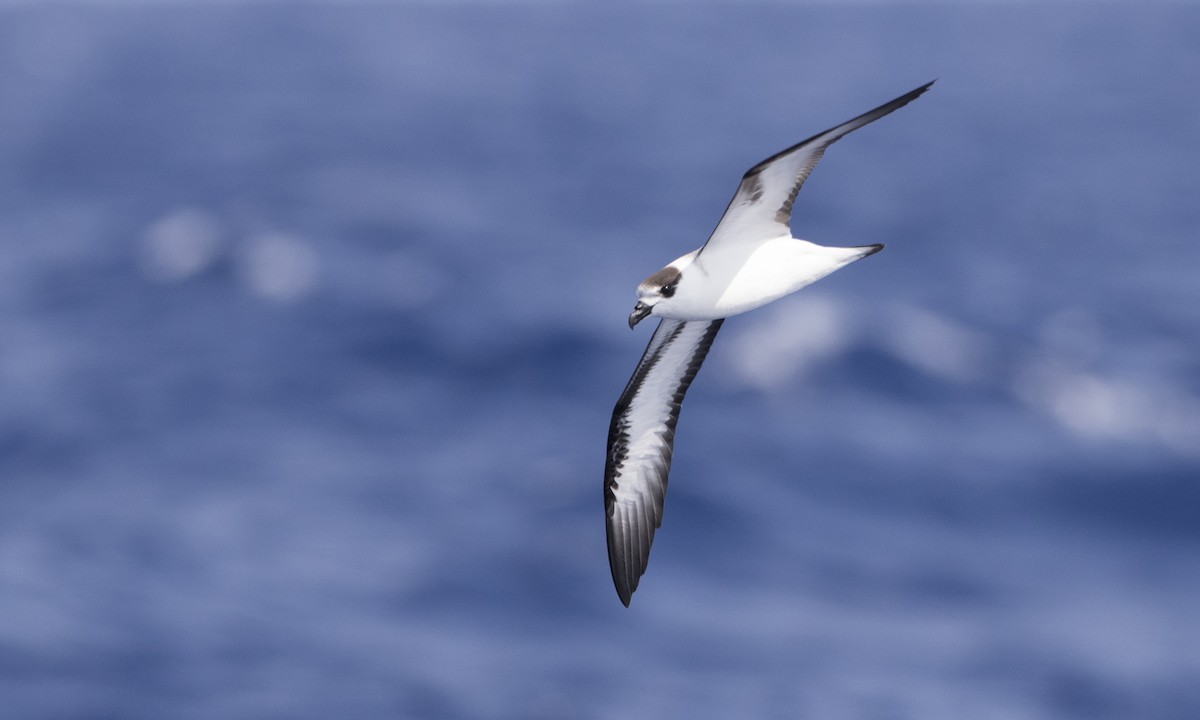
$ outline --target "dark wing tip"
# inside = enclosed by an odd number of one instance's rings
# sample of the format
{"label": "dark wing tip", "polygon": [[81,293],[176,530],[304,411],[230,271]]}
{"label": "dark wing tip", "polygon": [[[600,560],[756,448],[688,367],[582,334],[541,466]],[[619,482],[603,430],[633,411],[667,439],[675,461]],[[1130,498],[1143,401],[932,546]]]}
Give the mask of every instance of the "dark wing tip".
{"label": "dark wing tip", "polygon": [[867,121],[859,125],[868,124],[906,105],[927,91],[937,80],[936,78],[921,86],[852,119],[836,127],[817,134],[779,152],[763,160],[745,172],[742,178],[743,182],[760,173],[769,165],[780,158],[791,153],[836,129],[865,119]]}
{"label": "dark wing tip", "polygon": [[917,98],[931,88],[937,81],[936,77],[935,79],[928,82],[898,98],[894,102],[898,103],[901,105],[906,104],[912,100]]}
{"label": "dark wing tip", "polygon": [[646,569],[649,546],[653,537],[653,532],[645,538],[625,522],[621,511],[614,508],[615,512],[609,516],[607,523],[607,540],[611,574],[618,596],[625,607],[629,607],[632,598]]}
{"label": "dark wing tip", "polygon": [[610,536],[609,542],[610,562],[610,567],[615,589],[621,601],[625,607],[629,607],[632,597],[644,568],[630,568],[630,558],[621,555],[620,551],[616,546],[614,539]]}

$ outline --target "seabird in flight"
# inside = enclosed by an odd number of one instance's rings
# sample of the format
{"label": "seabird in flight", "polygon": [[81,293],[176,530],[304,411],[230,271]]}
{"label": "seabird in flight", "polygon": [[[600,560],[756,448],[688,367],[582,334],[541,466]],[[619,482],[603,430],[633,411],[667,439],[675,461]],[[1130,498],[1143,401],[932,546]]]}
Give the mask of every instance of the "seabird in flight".
{"label": "seabird in flight", "polygon": [[610,425],[605,476],[605,503],[610,567],[618,595],[627,607],[646,568],[655,531],[661,524],[677,420],[686,393],[725,318],[751,310],[799,290],[842,267],[881,250],[882,244],[844,248],[822,246],[793,237],[789,226],[794,199],[802,185],[831,143],[913,101],[933,85],[932,81],[881,106],[775,154],[748,170],[708,241],[702,247],[675,260],[643,281],[637,289],[638,301],[628,321],[631,328],[649,316],[662,318],[615,408]]}

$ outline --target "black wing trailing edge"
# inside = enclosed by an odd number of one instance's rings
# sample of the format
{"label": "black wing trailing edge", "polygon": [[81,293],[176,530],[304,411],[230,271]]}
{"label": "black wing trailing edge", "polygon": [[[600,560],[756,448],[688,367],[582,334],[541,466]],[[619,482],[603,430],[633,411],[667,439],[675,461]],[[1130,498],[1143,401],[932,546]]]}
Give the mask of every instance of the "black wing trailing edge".
{"label": "black wing trailing edge", "polygon": [[613,580],[622,603],[627,607],[646,568],[655,531],[661,524],[672,454],[675,429],[684,397],[724,320],[686,321],[663,319],[654,333],[635,371],[615,407],[610,425],[605,476],[605,499],[608,551]]}

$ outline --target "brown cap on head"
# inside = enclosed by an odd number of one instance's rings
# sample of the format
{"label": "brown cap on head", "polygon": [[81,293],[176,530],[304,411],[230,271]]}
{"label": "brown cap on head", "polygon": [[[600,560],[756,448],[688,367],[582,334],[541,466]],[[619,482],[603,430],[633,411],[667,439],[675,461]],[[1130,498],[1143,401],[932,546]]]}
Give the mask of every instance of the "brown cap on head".
{"label": "brown cap on head", "polygon": [[664,287],[672,286],[677,283],[681,275],[681,271],[671,266],[667,266],[647,278],[641,284],[639,289],[644,289],[656,292]]}

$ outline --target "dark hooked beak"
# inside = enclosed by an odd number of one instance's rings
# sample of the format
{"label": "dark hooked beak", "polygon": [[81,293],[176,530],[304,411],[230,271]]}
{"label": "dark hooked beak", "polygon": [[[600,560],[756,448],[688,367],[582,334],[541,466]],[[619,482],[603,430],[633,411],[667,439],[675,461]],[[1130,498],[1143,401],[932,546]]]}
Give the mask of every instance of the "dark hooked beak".
{"label": "dark hooked beak", "polygon": [[652,313],[652,306],[639,301],[636,305],[635,308],[628,318],[628,323],[630,328],[633,329],[637,323]]}

